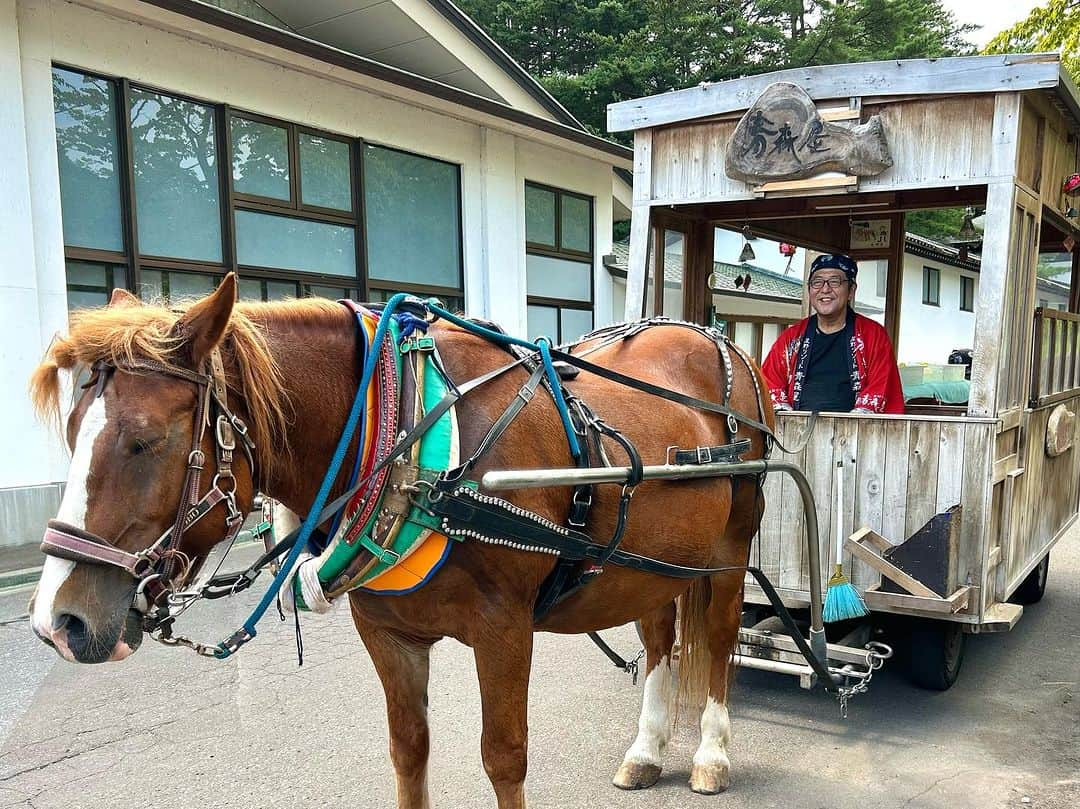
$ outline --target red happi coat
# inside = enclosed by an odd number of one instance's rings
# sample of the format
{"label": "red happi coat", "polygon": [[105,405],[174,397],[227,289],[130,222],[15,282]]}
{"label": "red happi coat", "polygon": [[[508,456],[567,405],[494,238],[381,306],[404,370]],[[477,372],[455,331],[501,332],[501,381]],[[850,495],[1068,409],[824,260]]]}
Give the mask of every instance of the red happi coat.
{"label": "red happi coat", "polygon": [[[890,341],[883,327],[869,318],[855,313],[851,348],[853,363],[852,387],[855,393],[854,412],[904,414],[904,399],[899,373]],[[797,387],[801,388],[801,377],[797,374],[799,353],[811,318],[806,318],[783,331],[778,337],[762,367],[774,406],[778,410],[794,409]]]}

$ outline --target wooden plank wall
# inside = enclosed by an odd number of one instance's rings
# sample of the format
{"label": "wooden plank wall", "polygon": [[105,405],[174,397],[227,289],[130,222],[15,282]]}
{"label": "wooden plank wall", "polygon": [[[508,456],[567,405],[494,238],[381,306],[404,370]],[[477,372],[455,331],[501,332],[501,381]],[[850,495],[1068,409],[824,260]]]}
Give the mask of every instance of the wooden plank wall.
{"label": "wooden plank wall", "polygon": [[[986,554],[983,530],[989,486],[989,451],[995,425],[993,421],[923,417],[819,416],[806,449],[794,455],[775,454],[801,466],[815,494],[822,547],[823,583],[835,564],[836,511],[835,502],[835,469],[838,459],[844,463],[844,484],[840,524],[845,537],[862,527],[869,527],[897,545],[913,534],[935,515],[959,503],[964,506],[957,564],[960,580],[977,579]],[[764,488],[766,507],[761,529],[750,554],[752,563],[758,564],[779,588],[805,595],[809,588],[802,506],[795,486],[787,475],[770,475]],[[778,430],[784,444],[796,445],[808,421],[807,414],[785,413],[778,415]],[[865,589],[880,580],[871,567],[845,556],[845,569],[858,588]]]}
{"label": "wooden plank wall", "polygon": [[[881,115],[895,164],[877,177],[860,178],[859,191],[882,191],[939,186],[945,183],[968,184],[983,183],[996,176],[992,156],[995,98],[994,94],[928,99],[900,99],[863,105],[863,120],[876,113]],[[738,122],[738,114],[718,119],[687,122],[651,130],[652,185],[649,193],[654,203],[671,204],[754,198],[750,185],[728,178],[724,170],[724,152]]]}
{"label": "wooden plank wall", "polygon": [[[1010,524],[1001,527],[1002,560],[996,573],[995,587],[998,600],[1007,598],[1009,585],[1036,559],[1041,557],[1047,546],[1072,519],[1076,513],[1080,494],[1080,418],[1074,422],[1073,448],[1055,458],[1048,457],[1045,448],[1047,422],[1055,406],[1047,406],[1028,413],[1024,428],[1023,471],[1013,482]],[[1075,414],[1080,407],[1080,396],[1060,403]]]}

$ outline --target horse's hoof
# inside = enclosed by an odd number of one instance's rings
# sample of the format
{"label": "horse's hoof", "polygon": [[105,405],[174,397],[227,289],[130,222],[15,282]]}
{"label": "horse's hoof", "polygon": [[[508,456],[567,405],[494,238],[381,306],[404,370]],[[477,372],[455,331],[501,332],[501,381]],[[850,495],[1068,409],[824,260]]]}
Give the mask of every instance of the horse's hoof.
{"label": "horse's hoof", "polygon": [[710,795],[721,793],[729,787],[730,782],[728,766],[720,765],[706,765],[694,764],[692,768],[689,782],[691,790],[696,793]]}
{"label": "horse's hoof", "polygon": [[645,789],[652,786],[658,781],[662,768],[654,764],[631,762],[623,762],[613,780],[613,784],[620,789],[629,790]]}

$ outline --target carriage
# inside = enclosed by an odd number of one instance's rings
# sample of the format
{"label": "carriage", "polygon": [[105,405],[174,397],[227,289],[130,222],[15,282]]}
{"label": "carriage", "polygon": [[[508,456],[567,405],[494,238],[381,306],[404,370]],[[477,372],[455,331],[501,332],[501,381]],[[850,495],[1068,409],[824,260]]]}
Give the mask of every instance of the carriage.
{"label": "carriage", "polygon": [[[945,364],[951,348],[974,348],[963,396],[910,399],[904,415],[778,413],[778,435],[811,483],[822,535],[843,537],[843,561],[873,616],[911,640],[910,673],[924,687],[947,689],[958,676],[966,634],[1008,631],[1044,590],[1051,549],[1077,518],[1080,473],[1075,414],[1080,398],[1080,288],[1076,183],[1080,106],[1077,90],[1055,54],[971,57],[811,67],[722,82],[611,105],[609,130],[633,133],[635,156],[633,209],[625,292],[625,318],[662,315],[703,323],[718,322],[760,361],[780,330],[806,314],[808,302],[731,289],[715,272],[714,243],[724,229],[742,233],[744,248],[759,236],[817,251],[848,253],[861,262],[861,288],[878,284],[878,314],[902,358]],[[792,481],[773,476],[765,485],[766,511],[752,554],[790,607],[807,607],[811,593],[800,503]],[[739,664],[800,675],[808,685],[810,672],[787,639],[773,632],[762,589],[748,577]],[[951,314],[936,295],[937,311],[918,305],[919,279],[904,271],[931,255],[961,276],[959,304]],[[909,232],[906,222],[926,221],[929,208],[967,214],[928,254],[927,239]],[[866,623],[829,650],[835,661],[863,655],[850,647],[868,631]],[[822,544],[822,576],[837,562],[833,542]],[[950,327],[969,318],[966,347]],[[1061,303],[1044,300],[1053,272]],[[935,276],[923,270],[924,303]]]}

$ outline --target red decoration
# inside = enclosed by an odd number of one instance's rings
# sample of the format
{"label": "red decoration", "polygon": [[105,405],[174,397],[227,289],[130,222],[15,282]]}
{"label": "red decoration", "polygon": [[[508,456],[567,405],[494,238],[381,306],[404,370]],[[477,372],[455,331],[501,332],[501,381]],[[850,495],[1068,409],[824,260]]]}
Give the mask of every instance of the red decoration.
{"label": "red decoration", "polygon": [[779,252],[783,255],[789,257],[793,256],[797,249],[795,245],[787,243],[779,243]]}
{"label": "red decoration", "polygon": [[1065,180],[1063,184],[1063,192],[1071,196],[1074,196],[1080,193],[1080,174],[1070,174]]}

